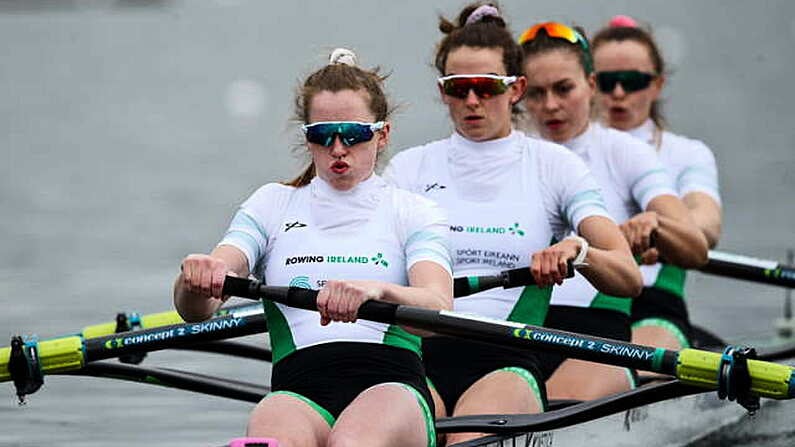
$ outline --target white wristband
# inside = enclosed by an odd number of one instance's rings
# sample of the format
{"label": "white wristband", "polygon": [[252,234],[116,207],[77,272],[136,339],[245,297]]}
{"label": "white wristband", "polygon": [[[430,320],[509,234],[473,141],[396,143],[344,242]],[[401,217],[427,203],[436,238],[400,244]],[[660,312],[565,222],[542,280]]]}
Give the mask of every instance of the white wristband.
{"label": "white wristband", "polygon": [[586,256],[588,251],[589,245],[586,239],[580,236],[576,235],[570,235],[563,240],[574,240],[580,243],[580,247],[578,253],[572,261],[572,264],[575,268],[589,265],[585,261]]}

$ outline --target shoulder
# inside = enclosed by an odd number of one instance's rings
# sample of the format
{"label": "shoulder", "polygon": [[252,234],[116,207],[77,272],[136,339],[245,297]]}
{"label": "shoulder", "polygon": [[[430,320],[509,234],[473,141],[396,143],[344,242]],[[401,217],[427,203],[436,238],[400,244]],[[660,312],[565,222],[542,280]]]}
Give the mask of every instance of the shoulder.
{"label": "shoulder", "polygon": [[434,141],[421,145],[408,148],[400,151],[393,155],[389,162],[389,166],[396,165],[400,166],[408,164],[421,164],[422,162],[429,154],[436,153],[440,150],[449,146],[449,138],[445,139]]}
{"label": "shoulder", "polygon": [[705,161],[714,163],[715,158],[713,152],[705,143],[700,140],[691,138],[668,131],[665,131],[663,135],[663,148],[671,152],[672,156],[680,160]]}
{"label": "shoulder", "polygon": [[529,136],[525,136],[527,144],[527,149],[535,159],[541,174],[563,172],[571,172],[572,169],[581,170],[588,170],[587,166],[584,160],[575,153],[564,146],[553,142]]}
{"label": "shoulder", "polygon": [[604,144],[614,155],[621,156],[648,157],[656,159],[656,152],[650,145],[626,132],[611,128],[607,128],[603,126],[599,125],[600,133],[602,136]]}
{"label": "shoulder", "polygon": [[399,187],[411,190],[417,190],[418,176],[429,164],[434,165],[438,164],[431,161],[430,157],[444,157],[445,152],[444,150],[449,144],[449,139],[444,139],[405,149],[393,155],[383,172],[383,176],[386,181]]}
{"label": "shoulder", "polygon": [[278,183],[269,183],[260,187],[243,203],[243,207],[254,207],[272,205],[288,200],[293,193],[302,188],[298,188]]}
{"label": "shoulder", "polygon": [[397,214],[403,216],[410,216],[414,213],[429,212],[434,212],[441,209],[436,202],[419,194],[413,192],[393,185],[388,185],[389,193],[392,199],[393,207]]}
{"label": "shoulder", "polygon": [[270,216],[274,214],[274,210],[282,210],[286,208],[295,192],[305,189],[284,185],[280,183],[269,183],[260,187],[240,205],[240,209],[255,216],[260,220],[267,220],[266,216]]}
{"label": "shoulder", "polygon": [[390,185],[388,193],[391,199],[392,211],[395,220],[398,224],[398,227],[409,234],[417,229],[430,225],[447,222],[447,215],[445,210],[434,201],[421,195],[402,188],[398,186]]}

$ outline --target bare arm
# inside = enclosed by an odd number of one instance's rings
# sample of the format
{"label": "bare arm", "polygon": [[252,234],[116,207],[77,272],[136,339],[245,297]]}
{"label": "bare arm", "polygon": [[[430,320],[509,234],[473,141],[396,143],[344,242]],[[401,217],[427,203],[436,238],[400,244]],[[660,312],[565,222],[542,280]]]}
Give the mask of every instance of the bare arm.
{"label": "bare arm", "polygon": [[[601,216],[591,216],[582,220],[578,229],[579,234],[587,240],[589,246],[585,260],[586,265],[578,270],[602,293],[618,296],[631,297],[639,295],[642,288],[642,278],[628,245],[617,225],[609,219]],[[581,249],[579,241],[573,239],[566,239],[532,255],[531,271],[539,286],[544,287],[554,283],[561,284],[565,277],[568,261],[574,259]]]}
{"label": "bare arm", "polygon": [[644,254],[644,263],[654,260],[655,256],[649,258],[647,251],[651,246],[651,234],[656,231],[656,241],[655,250],[668,262],[683,268],[697,268],[707,263],[707,240],[695,224],[683,202],[673,195],[662,195],[651,200],[646,211],[636,215],[621,225],[622,231],[629,242],[634,254]]}
{"label": "bare arm", "polygon": [[712,196],[701,192],[692,192],[685,195],[682,200],[688,209],[695,224],[701,231],[707,240],[708,246],[711,249],[716,247],[721,234],[722,216],[721,207]]}
{"label": "bare arm", "polygon": [[186,321],[201,321],[209,318],[221,305],[225,300],[222,293],[224,279],[227,274],[232,274],[245,277],[249,272],[247,257],[239,249],[226,245],[221,245],[213,250],[209,255],[199,254],[193,254],[186,257],[182,262],[180,275],[176,279],[174,285],[174,303],[178,313]]}
{"label": "bare arm", "polygon": [[669,262],[683,268],[696,268],[706,264],[708,247],[706,239],[696,226],[683,203],[679,199],[672,196],[660,196],[649,203],[648,210],[656,212],[659,222],[656,245],[661,256]]}
{"label": "bare arm", "polygon": [[636,297],[642,292],[643,280],[636,262],[633,257],[629,246],[617,225],[603,217],[595,216],[584,219],[579,226],[579,234],[591,244],[585,261],[589,265],[579,270],[598,291],[611,295],[625,297]]}

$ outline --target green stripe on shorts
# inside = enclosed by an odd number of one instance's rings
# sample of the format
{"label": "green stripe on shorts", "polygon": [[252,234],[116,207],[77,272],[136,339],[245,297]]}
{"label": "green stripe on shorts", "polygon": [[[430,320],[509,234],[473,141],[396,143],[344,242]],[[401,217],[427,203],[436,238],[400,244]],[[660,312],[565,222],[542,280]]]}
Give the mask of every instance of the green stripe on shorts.
{"label": "green stripe on shorts", "polygon": [[530,372],[523,368],[517,367],[506,367],[494,371],[504,371],[513,373],[519,376],[525,380],[528,384],[536,398],[542,407],[542,411],[546,411],[546,403],[542,397],[541,390],[539,386],[536,378]]}
{"label": "green stripe on shorts", "polygon": [[634,390],[635,389],[637,388],[637,383],[635,379],[635,375],[632,370],[628,368],[624,368],[624,371],[627,377],[627,379],[630,385],[630,389]]}
{"label": "green stripe on shorts", "polygon": [[431,412],[430,408],[423,395],[412,386],[398,382],[388,382],[377,385],[379,386],[384,385],[396,385],[405,389],[411,392],[420,406],[425,421],[427,440],[427,447],[436,447],[435,417]]}
{"label": "green stripe on shorts", "polygon": [[268,397],[279,394],[288,396],[293,397],[300,400],[308,405],[313,409],[325,420],[329,427],[333,427],[336,421],[333,415],[327,410],[310,399],[300,394],[288,391],[276,391],[268,394]]}
{"label": "green stripe on shorts", "polygon": [[690,343],[685,335],[677,325],[666,319],[660,318],[647,318],[638,321],[632,324],[632,329],[636,329],[642,327],[658,327],[666,330],[674,336],[678,341],[682,349],[683,348],[691,348]]}

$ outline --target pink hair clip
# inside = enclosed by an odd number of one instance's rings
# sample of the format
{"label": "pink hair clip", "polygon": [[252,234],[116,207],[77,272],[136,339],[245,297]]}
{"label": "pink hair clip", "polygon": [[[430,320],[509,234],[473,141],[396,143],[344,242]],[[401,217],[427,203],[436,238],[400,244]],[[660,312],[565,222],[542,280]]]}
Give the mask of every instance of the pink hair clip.
{"label": "pink hair clip", "polygon": [[625,15],[616,15],[608,22],[608,26],[614,28],[618,27],[622,27],[637,28],[638,24],[632,17]]}

